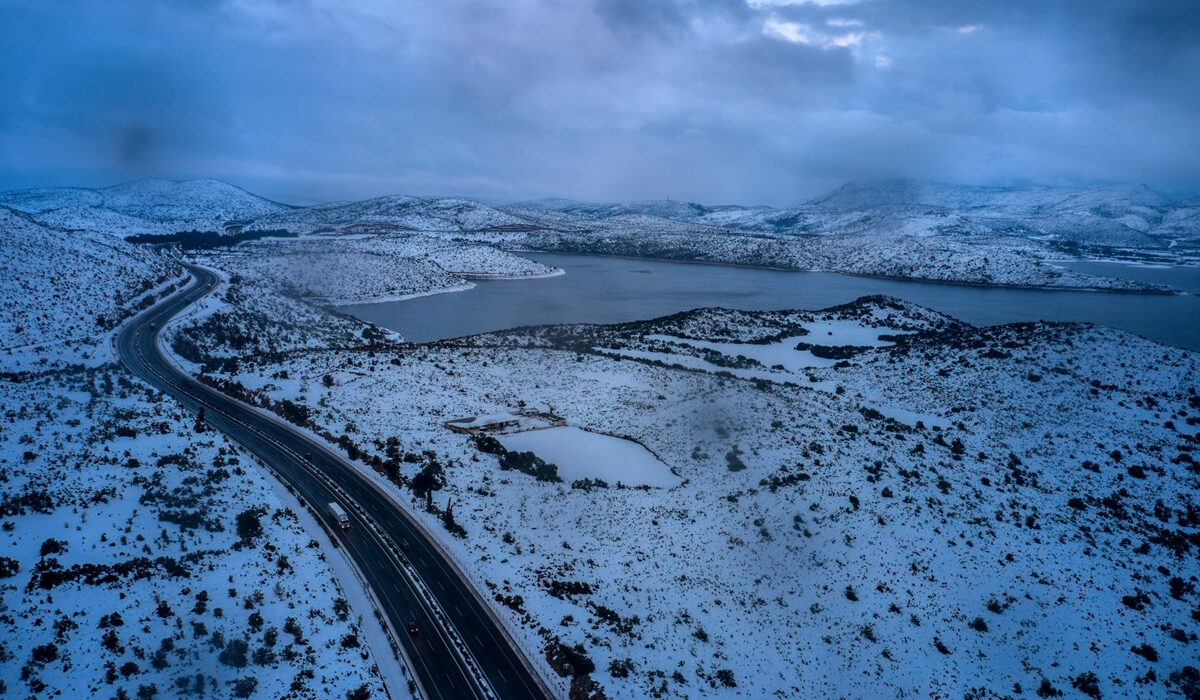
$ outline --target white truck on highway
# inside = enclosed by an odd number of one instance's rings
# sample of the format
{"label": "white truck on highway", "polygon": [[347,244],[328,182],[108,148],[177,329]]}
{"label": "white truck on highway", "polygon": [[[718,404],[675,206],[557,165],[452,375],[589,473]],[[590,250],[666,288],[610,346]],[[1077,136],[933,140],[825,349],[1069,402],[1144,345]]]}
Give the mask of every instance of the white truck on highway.
{"label": "white truck on highway", "polygon": [[337,502],[332,502],[328,504],[329,511],[331,512],[341,528],[342,529],[348,529],[350,524],[350,520],[346,511]]}

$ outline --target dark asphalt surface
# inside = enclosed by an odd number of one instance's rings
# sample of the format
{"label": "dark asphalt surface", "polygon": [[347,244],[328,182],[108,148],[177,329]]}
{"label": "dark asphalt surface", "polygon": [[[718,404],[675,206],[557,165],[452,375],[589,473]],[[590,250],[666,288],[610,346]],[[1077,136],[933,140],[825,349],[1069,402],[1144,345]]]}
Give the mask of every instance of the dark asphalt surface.
{"label": "dark asphalt surface", "polygon": [[[189,267],[195,279],[190,286],[162,301],[126,325],[117,336],[116,349],[123,364],[147,382],[175,398],[194,413],[203,404],[207,423],[243,446],[274,471],[319,516],[362,573],[398,639],[405,648],[424,690],[430,698],[468,698],[488,696],[452,649],[449,633],[434,621],[434,613],[403,572],[401,558],[406,556],[467,648],[492,689],[499,698],[546,698],[552,696],[469,586],[408,515],[325,444],[232,399],[179,371],[160,354],[156,341],[157,332],[169,320],[212,291],[220,281],[215,274],[203,269]],[[351,527],[340,531],[326,504],[336,501],[350,514]],[[405,555],[395,545],[405,539],[412,546]],[[411,636],[407,628],[415,620],[421,632]]]}

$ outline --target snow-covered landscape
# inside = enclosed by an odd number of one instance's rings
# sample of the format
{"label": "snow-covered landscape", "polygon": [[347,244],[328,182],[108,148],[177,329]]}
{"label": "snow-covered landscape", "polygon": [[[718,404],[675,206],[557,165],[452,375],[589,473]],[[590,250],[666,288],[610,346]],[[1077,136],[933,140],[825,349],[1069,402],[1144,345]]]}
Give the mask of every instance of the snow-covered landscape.
{"label": "snow-covered landscape", "polygon": [[[3,684],[10,693],[70,695],[207,692],[219,696],[369,697],[410,693],[405,662],[396,658],[356,577],[307,510],[253,456],[118,366],[111,339],[123,322],[186,285],[184,262],[219,271],[224,282],[164,331],[178,366],[321,437],[420,523],[466,577],[554,693],[576,697],[1054,696],[1150,696],[1197,693],[1198,596],[1200,357],[1092,324],[1038,323],[979,328],[899,299],[877,296],[821,311],[699,310],[624,324],[540,326],[422,345],[326,307],[338,303],[392,300],[469,288],[473,279],[531,279],[562,273],[507,249],[583,235],[559,229],[494,234],[460,202],[446,225],[402,223],[371,233],[382,220],[320,207],[324,227],[191,250],[128,242],[100,216],[63,229],[45,215],[51,202],[102,208],[175,227],[266,215],[281,228],[306,210],[201,196],[198,209],[181,209],[162,182],[89,196],[86,190],[8,193],[0,247],[5,306],[3,368],[4,617]],[[1050,259],[1031,237],[982,262]],[[737,257],[739,234],[691,232],[681,246],[717,241]],[[544,204],[517,206],[579,216],[577,208]]]}
{"label": "snow-covered landscape", "polygon": [[[177,257],[129,244],[108,233],[53,230],[8,211],[0,239],[4,350],[0,357],[0,402],[5,420],[0,431],[0,517],[3,521],[0,593],[0,688],[15,697],[266,696],[288,687],[293,697],[380,697],[384,678],[403,674],[375,619],[357,580],[338,581],[333,569],[350,570],[310,516],[254,458],[174,402],[118,367],[110,340],[118,324],[185,283]],[[391,683],[393,698],[409,692],[403,680]]]}
{"label": "snow-covered landscape", "polygon": [[1200,699],[1200,79],[1200,2],[905,2],[901,0],[438,0],[227,0],[192,2],[3,0],[0,16],[0,699],[503,700]]}
{"label": "snow-covered landscape", "polygon": [[[754,265],[781,269],[834,271],[860,275],[1001,286],[1170,292],[1166,286],[1071,272],[1054,263],[1065,259],[1121,259],[1194,263],[1200,255],[1200,208],[1194,201],[1174,199],[1145,187],[1054,188],[972,188],[913,181],[854,182],[804,204],[782,209],[650,201],[602,205],[559,200],[543,200],[496,206],[461,198],[384,197],[357,202],[301,207],[281,205],[222,182],[143,180],[105,189],[48,188],[0,193],[0,204],[58,229],[95,228],[124,237],[149,234],[168,240],[178,231],[203,231],[232,236],[255,233],[301,237],[296,241],[278,237],[265,244],[269,253],[246,263],[238,247],[226,264],[234,269],[257,264],[260,276],[281,278],[315,299],[334,304],[400,298],[422,289],[456,289],[463,281],[437,277],[441,271],[469,279],[543,276],[553,273],[502,251],[538,250]],[[357,275],[340,275],[340,279],[374,279],[370,289],[328,289],[314,262],[332,250],[344,259],[330,264],[362,267]],[[410,260],[405,271],[367,272],[379,256]]]}
{"label": "snow-covered landscape", "polygon": [[[666,319],[609,327],[546,327],[412,348],[304,352],[228,375],[252,393],[308,405],[314,427],[340,433],[367,453],[386,447],[414,456],[386,478],[448,548],[534,657],[562,644],[586,650],[588,678],[610,696],[997,696],[1063,692],[1145,695],[1187,691],[1196,632],[1196,436],[1200,429],[1200,366],[1195,355],[1101,328],[1063,324],[1029,324],[981,330],[893,299],[876,298],[820,313],[754,313],[702,310]],[[682,480],[638,489],[602,473],[524,471],[513,455],[528,450],[547,462],[571,460],[572,448],[546,434],[561,430],[617,435],[642,444]],[[500,416],[518,406],[547,404],[571,426],[498,435],[505,451],[442,425],[463,415]],[[619,470],[631,458],[577,441],[573,446]],[[432,467],[438,474],[437,489],[427,504],[415,481]],[[453,504],[454,532],[444,524],[447,504]]]}

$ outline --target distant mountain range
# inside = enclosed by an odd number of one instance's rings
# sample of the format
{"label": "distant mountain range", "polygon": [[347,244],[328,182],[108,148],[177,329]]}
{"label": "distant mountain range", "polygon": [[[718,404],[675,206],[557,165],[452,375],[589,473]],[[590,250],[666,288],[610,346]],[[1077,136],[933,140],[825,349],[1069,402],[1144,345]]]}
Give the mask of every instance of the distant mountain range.
{"label": "distant mountain range", "polygon": [[796,207],[714,206],[668,200],[609,203],[543,199],[496,206],[465,198],[426,198],[392,195],[359,201],[296,206],[274,202],[218,180],[172,181],[148,178],[101,189],[45,188],[0,193],[0,211],[7,210],[53,230],[112,234],[124,238],[144,234],[170,237],[185,230],[218,232],[207,240],[234,242],[263,233],[321,237],[420,236],[518,251],[533,250],[756,265],[793,270],[823,270],[865,275],[1001,286],[1166,290],[1158,286],[1079,274],[1056,264],[1060,259],[1091,258],[1200,263],[1200,199],[1176,199],[1140,185],[1093,187],[976,187],[901,180],[850,183]]}
{"label": "distant mountain range", "polygon": [[450,233],[625,230],[759,233],[771,235],[911,235],[1018,236],[1093,245],[1155,250],[1200,247],[1200,198],[1176,199],[1141,185],[1090,187],[979,187],[906,180],[852,182],[805,203],[783,208],[760,206],[714,206],[671,200],[593,203],[561,199],[541,199],[496,206],[465,198],[422,198],[396,195],[303,207],[274,202],[221,181],[144,179],[100,189],[42,188],[0,193],[0,203],[56,228],[99,229],[120,235],[172,232],[186,227],[219,231],[232,226],[287,230],[299,233],[345,233],[398,230]]}

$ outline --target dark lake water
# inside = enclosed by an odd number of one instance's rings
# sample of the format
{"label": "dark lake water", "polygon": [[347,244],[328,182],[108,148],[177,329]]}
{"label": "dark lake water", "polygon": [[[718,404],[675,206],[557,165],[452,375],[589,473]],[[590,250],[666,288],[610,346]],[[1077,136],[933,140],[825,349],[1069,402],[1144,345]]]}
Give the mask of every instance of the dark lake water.
{"label": "dark lake water", "polygon": [[1200,268],[1148,268],[1109,263],[1073,263],[1068,266],[1084,272],[1164,283],[1193,293],[1178,296],[988,288],[864,278],[828,273],[799,272],[555,254],[526,254],[530,258],[566,270],[566,275],[538,280],[483,281],[470,291],[427,296],[406,301],[344,306],[339,310],[397,331],[413,342],[424,342],[527,325],[582,322],[611,323],[651,318],[698,307],[717,306],[749,310],[817,309],[843,303],[867,294],[888,294],[942,311],[972,324],[984,325],[1033,320],[1088,321],[1120,328],[1160,342],[1200,351]]}

